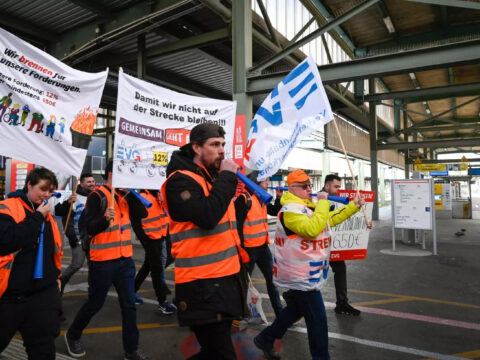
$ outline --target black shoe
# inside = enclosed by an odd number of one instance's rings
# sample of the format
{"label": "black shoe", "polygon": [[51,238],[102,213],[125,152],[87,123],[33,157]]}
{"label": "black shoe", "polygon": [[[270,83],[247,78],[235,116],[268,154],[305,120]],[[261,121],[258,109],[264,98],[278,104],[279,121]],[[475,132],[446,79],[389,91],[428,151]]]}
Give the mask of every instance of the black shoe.
{"label": "black shoe", "polygon": [[149,360],[149,358],[139,350],[134,351],[136,352],[130,353],[125,353],[124,360]]}
{"label": "black shoe", "polygon": [[273,348],[268,348],[264,345],[258,340],[258,336],[257,335],[254,339],[254,343],[257,347],[258,348],[263,351],[264,355],[267,360],[277,360],[281,359],[281,358],[280,354],[274,351]]}
{"label": "black shoe", "polygon": [[81,357],[85,356],[86,352],[84,349],[80,339],[78,340],[74,340],[68,337],[68,331],[64,334],[64,338],[68,354],[73,357]]}
{"label": "black shoe", "polygon": [[360,310],[356,309],[349,304],[347,303],[341,303],[343,304],[338,304],[335,309],[335,312],[338,314],[349,315],[355,316],[359,316],[361,312]]}

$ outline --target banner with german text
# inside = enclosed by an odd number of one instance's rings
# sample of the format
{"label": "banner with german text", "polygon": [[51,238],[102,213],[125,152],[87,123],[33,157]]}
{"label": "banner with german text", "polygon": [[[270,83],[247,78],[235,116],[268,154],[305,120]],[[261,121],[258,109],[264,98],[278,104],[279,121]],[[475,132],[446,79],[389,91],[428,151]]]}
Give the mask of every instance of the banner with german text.
{"label": "banner with german text", "polygon": [[46,167],[73,176],[80,176],[83,167],[90,138],[92,134],[108,70],[100,73],[88,73],[71,68],[53,57],[0,28],[0,154]]}
{"label": "banner with german text", "polygon": [[114,150],[113,186],[121,188],[134,188],[159,189],[166,178],[166,167],[173,151],[188,143],[191,129],[195,126],[202,123],[213,123],[222,126],[226,132],[226,157],[232,158],[232,150],[234,135],[236,102],[192,96],[179,93],[147,82],[120,72],[119,78]]}
{"label": "banner with german text", "polygon": [[[332,244],[330,257],[330,261],[351,260],[358,260],[365,259],[367,255],[368,240],[370,232],[367,228],[365,218],[361,210],[354,215],[338,225],[332,228]],[[371,219],[375,195],[375,191],[360,191],[361,196],[364,196],[366,211],[369,219]],[[351,201],[356,197],[356,190],[338,190],[338,196],[345,197],[349,197]]]}

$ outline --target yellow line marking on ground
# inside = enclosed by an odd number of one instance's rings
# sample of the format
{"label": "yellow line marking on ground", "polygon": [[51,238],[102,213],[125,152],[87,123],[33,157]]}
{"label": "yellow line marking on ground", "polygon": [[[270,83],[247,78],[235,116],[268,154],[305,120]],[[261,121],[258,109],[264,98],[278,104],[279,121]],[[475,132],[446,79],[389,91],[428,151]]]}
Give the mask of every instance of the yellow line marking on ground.
{"label": "yellow line marking on ground", "polygon": [[[429,298],[412,296],[399,294],[394,294],[375,291],[362,290],[348,289],[349,292],[368,294],[374,295],[394,297],[396,298],[400,297],[405,299],[422,301],[426,302],[437,303],[455,306],[472,308],[476,309],[480,309],[480,306],[476,305],[450,301]],[[334,287],[325,287],[325,289],[334,290]]]}
{"label": "yellow line marking on ground", "polygon": [[[472,350],[474,351],[470,351],[461,353],[454,354],[451,356],[462,357],[468,359],[475,359],[480,357],[480,350]],[[423,359],[426,360],[436,360],[434,359]]]}
{"label": "yellow line marking on ground", "polygon": [[146,293],[151,292],[155,289],[152,288],[150,289],[141,289],[136,292],[138,293]]}
{"label": "yellow line marking on ground", "polygon": [[[83,330],[83,334],[108,333],[111,332],[115,332],[122,331],[122,327],[120,326],[111,326],[113,327],[91,328]],[[137,325],[138,329],[150,329],[157,328],[174,327],[178,327],[178,324],[166,324],[152,323],[148,323],[146,324],[139,324]],[[65,334],[66,330],[62,330],[60,334],[62,336]]]}
{"label": "yellow line marking on ground", "polygon": [[369,301],[361,302],[357,302],[351,305],[360,306],[367,306],[385,304],[396,303],[403,302],[414,301],[413,299],[401,297],[401,298],[388,299],[380,300]]}
{"label": "yellow line marking on ground", "polygon": [[[88,294],[88,292],[84,291],[86,292],[74,293],[64,293],[62,297],[72,297],[87,296]],[[79,289],[78,291],[80,291]]]}

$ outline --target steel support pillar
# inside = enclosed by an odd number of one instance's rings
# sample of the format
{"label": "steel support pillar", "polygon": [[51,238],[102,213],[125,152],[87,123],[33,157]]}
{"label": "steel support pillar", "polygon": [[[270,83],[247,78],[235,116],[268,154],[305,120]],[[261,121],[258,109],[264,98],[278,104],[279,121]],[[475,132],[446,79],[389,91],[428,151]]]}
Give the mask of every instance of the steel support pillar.
{"label": "steel support pillar", "polygon": [[[379,220],[378,187],[378,167],[377,134],[376,104],[372,101],[369,105],[370,138],[370,151],[371,173],[371,188],[375,193],[375,197],[373,207],[372,216],[372,220]],[[375,94],[375,79],[371,78],[369,81],[369,94]]]}
{"label": "steel support pillar", "polygon": [[137,76],[139,79],[143,79],[145,75],[146,64],[145,63],[145,34],[140,34],[137,39]]}
{"label": "steel support pillar", "polygon": [[247,71],[252,65],[252,21],[251,0],[246,0],[242,1],[232,1],[232,49],[233,93],[233,100],[237,100],[237,115],[245,115],[246,122],[245,124],[247,135],[252,121],[252,96],[247,94],[247,79],[246,77]]}
{"label": "steel support pillar", "polygon": [[[409,149],[406,149],[404,154],[405,166],[404,170],[405,172],[405,179],[409,179],[409,153]],[[403,129],[407,129],[408,127],[408,115],[406,111],[404,111],[403,114]],[[404,134],[404,138],[405,142],[409,142],[409,138],[408,133],[406,134]]]}

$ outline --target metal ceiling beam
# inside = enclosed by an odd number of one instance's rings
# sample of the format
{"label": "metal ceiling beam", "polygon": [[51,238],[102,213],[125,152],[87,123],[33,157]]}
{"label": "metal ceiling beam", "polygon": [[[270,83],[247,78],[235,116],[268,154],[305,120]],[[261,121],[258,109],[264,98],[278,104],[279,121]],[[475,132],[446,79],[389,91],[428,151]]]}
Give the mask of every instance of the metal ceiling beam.
{"label": "metal ceiling beam", "polygon": [[276,31],[273,27],[265,7],[262,0],[257,0],[257,3],[261,11],[264,20],[266,24],[271,37],[271,39],[277,46],[281,47],[275,31]]}
{"label": "metal ceiling beam", "polygon": [[[130,31],[131,27],[142,22],[147,22],[155,19],[156,15],[169,12],[173,9],[189,4],[190,0],[162,0],[154,2],[153,6],[150,2],[136,2],[130,6],[123,8],[119,11],[114,12],[109,20],[100,22],[97,18],[91,21],[78,27],[62,32],[51,53],[56,57],[60,59],[66,57],[77,49],[88,46],[87,44],[94,44],[101,43],[103,39],[107,39],[107,35],[115,33],[125,33]],[[103,34],[99,36],[96,31],[101,22]]]}
{"label": "metal ceiling beam", "polygon": [[393,150],[404,149],[416,149],[428,147],[429,148],[444,148],[464,146],[479,146],[480,142],[480,137],[475,139],[453,140],[436,140],[417,142],[390,143],[385,144],[379,143],[377,144],[378,150],[388,150],[395,149]]}
{"label": "metal ceiling beam", "polygon": [[471,39],[480,37],[480,29],[477,23],[472,25],[449,27],[442,27],[441,29],[412,36],[401,37],[395,40],[390,40],[365,47],[355,49],[355,55],[360,57],[376,55],[380,55],[393,52],[407,51],[417,47],[428,47],[457,42],[464,40],[471,40]]}
{"label": "metal ceiling beam", "polygon": [[457,0],[407,0],[405,1],[416,2],[425,3],[435,5],[445,6],[456,7],[471,9],[476,10],[480,10],[480,3],[471,1]]}
{"label": "metal ceiling beam", "polygon": [[366,95],[358,98],[365,102],[369,102],[374,101],[379,102],[384,100],[399,99],[403,99],[405,103],[413,103],[434,100],[453,97],[461,97],[478,95],[480,91],[480,82],[474,82],[476,83],[458,84],[454,84],[446,86],[435,87],[416,89],[401,91],[382,93],[371,95]]}
{"label": "metal ceiling beam", "polygon": [[425,137],[425,140],[430,139],[440,140],[441,139],[467,139],[474,138],[478,139],[478,143],[480,146],[480,135],[476,133],[476,131],[470,134],[458,134],[442,135],[438,135],[430,137]]}
{"label": "metal ceiling beam", "polygon": [[34,25],[22,19],[15,17],[4,12],[0,12],[0,25],[10,28],[18,32],[27,34],[36,38],[44,41],[50,43],[57,41],[59,37],[59,34],[53,31],[48,30],[40,26]]}
{"label": "metal ceiling beam", "polygon": [[460,125],[442,126],[427,126],[418,128],[418,130],[425,132],[447,131],[465,130],[468,129],[480,130],[480,118],[478,124],[468,124],[468,123]]}
{"label": "metal ceiling beam", "polygon": [[[433,164],[440,163],[438,164],[445,163],[460,163],[461,161],[461,159],[451,159],[431,160],[425,160],[423,159],[421,160],[422,164]],[[468,163],[475,162],[480,162],[480,158],[470,158],[472,159],[468,159]],[[415,159],[411,158],[413,159],[409,159],[410,164],[415,162]]]}
{"label": "metal ceiling beam", "polygon": [[[358,59],[340,63],[318,66],[318,68],[324,84],[329,84],[343,82],[347,82],[352,80],[373,78],[405,73],[465,64],[478,63],[480,56],[480,40],[475,40],[424,49],[408,51],[380,56]],[[288,71],[270,74],[260,75],[253,75],[249,77],[249,93],[254,94],[270,92],[288,73]]]}
{"label": "metal ceiling beam", "polygon": [[[309,4],[312,4],[313,6],[323,18],[319,22],[320,25],[324,25],[334,19],[334,17],[326,7],[322,3],[320,0],[301,0],[304,6],[315,16],[313,9],[308,9],[310,8]],[[338,39],[336,40],[338,41],[340,37],[340,42],[343,42],[348,48],[347,54],[351,53],[351,57],[353,57],[353,52],[356,47],[351,39],[343,30],[340,26],[338,26],[334,28],[328,33],[333,37]]]}
{"label": "metal ceiling beam", "polygon": [[107,18],[111,17],[111,12],[106,9],[105,7],[101,7],[96,4],[95,2],[87,0],[68,0],[68,2],[72,3],[82,8],[94,13],[99,16],[103,18]]}
{"label": "metal ceiling beam", "polygon": [[316,30],[294,43],[290,45],[283,50],[267,59],[261,63],[255,66],[250,69],[249,73],[259,73],[264,69],[277,62],[281,60],[285,57],[309,42],[321,35],[333,29],[369,7],[380,0],[368,0],[356,7],[355,7],[339,17],[325,25]]}

